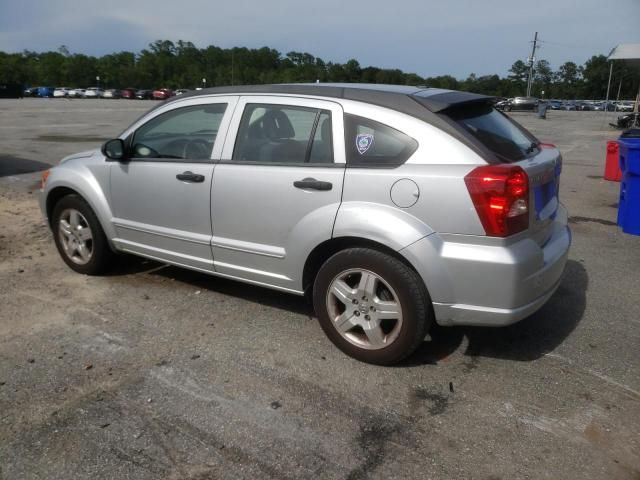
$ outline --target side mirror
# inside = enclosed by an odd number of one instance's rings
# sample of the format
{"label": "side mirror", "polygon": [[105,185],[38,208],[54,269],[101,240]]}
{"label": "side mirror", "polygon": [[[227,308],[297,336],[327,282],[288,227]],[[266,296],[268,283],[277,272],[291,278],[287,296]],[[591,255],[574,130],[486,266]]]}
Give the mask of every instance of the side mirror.
{"label": "side mirror", "polygon": [[117,138],[108,141],[103,144],[101,150],[103,154],[107,159],[119,161],[124,159],[125,155],[125,145],[122,139]]}

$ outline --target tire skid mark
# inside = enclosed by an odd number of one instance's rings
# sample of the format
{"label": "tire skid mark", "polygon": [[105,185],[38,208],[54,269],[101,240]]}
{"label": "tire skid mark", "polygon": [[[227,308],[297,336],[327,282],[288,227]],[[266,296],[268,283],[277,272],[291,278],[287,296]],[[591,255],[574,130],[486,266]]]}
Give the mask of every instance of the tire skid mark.
{"label": "tire skid mark", "polygon": [[640,400],[640,392],[622,383],[621,383],[610,377],[593,370],[578,365],[572,360],[558,354],[548,353],[544,356],[551,358],[556,359],[571,366],[572,368],[581,373],[597,378],[602,381],[623,391],[628,395],[637,400]]}
{"label": "tire skid mark", "polygon": [[[325,463],[326,459],[316,451],[327,445],[335,445],[340,440],[312,430],[300,423],[295,416],[286,416],[282,412],[257,403],[230,397],[220,388],[210,385],[203,385],[186,372],[167,366],[162,366],[151,369],[149,376],[165,387],[176,390],[197,400],[211,404],[211,408],[218,411],[216,416],[220,418],[237,419],[241,422],[245,422],[257,429],[256,436],[261,429],[267,431],[269,436],[285,443],[292,443],[305,450],[305,455],[319,457]],[[233,446],[226,446],[224,442],[213,434],[179,418],[173,418],[168,425],[205,446],[212,447],[228,456],[248,461],[258,466],[262,472],[273,478],[285,478],[285,474],[259,459],[255,455]],[[317,474],[304,465],[299,466],[307,469],[310,476]]]}

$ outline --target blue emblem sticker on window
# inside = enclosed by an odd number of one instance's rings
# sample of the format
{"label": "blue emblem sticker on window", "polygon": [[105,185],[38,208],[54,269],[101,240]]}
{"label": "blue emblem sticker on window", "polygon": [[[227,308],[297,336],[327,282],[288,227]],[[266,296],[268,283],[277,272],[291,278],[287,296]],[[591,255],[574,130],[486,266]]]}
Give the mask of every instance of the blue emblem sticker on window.
{"label": "blue emblem sticker on window", "polygon": [[370,149],[374,142],[374,136],[371,134],[358,134],[356,137],[356,147],[360,155],[364,154]]}

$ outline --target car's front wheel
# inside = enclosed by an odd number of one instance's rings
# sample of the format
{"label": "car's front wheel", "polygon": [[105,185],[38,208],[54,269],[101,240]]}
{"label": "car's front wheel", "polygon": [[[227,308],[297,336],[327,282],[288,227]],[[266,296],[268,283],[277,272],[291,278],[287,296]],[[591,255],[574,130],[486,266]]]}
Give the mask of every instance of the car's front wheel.
{"label": "car's front wheel", "polygon": [[407,357],[418,347],[425,337],[433,317],[429,296],[420,277],[415,271],[393,256],[368,248],[351,248],[339,252],[328,259],[320,269],[314,284],[313,295],[314,307],[322,328],[331,341],[345,353],[361,361],[383,365],[391,365]]}
{"label": "car's front wheel", "polygon": [[57,202],[53,210],[51,226],[56,246],[62,258],[69,267],[77,272],[89,275],[95,275],[105,272],[114,254],[110,248],[103,230],[94,212],[84,199],[78,195],[67,195]]}

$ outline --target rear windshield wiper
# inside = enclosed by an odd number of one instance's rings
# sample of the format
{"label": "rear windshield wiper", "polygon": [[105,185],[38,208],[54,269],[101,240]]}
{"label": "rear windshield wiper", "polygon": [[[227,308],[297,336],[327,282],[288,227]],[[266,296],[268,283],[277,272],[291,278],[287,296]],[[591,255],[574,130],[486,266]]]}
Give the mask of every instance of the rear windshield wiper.
{"label": "rear windshield wiper", "polygon": [[536,142],[532,142],[528,148],[525,151],[526,154],[530,154],[531,153],[538,148],[538,144]]}

